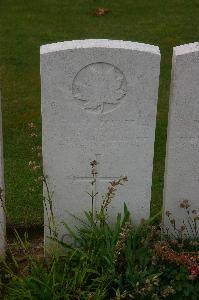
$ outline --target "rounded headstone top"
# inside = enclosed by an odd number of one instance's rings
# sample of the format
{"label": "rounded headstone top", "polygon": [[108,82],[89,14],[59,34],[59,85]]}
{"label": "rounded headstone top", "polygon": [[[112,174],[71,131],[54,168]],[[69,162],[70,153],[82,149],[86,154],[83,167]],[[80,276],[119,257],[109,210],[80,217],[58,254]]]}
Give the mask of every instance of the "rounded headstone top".
{"label": "rounded headstone top", "polygon": [[53,52],[63,51],[68,50],[72,50],[82,48],[108,48],[123,49],[130,50],[153,53],[154,54],[160,55],[160,52],[159,47],[152,45],[147,44],[128,41],[119,40],[97,39],[88,39],[84,40],[79,40],[67,41],[49,44],[43,45],[40,48],[40,54],[45,54]]}
{"label": "rounded headstone top", "polygon": [[197,42],[193,43],[191,43],[178,46],[174,47],[173,50],[175,56],[188,54],[189,53],[195,52],[199,52],[199,43]]}

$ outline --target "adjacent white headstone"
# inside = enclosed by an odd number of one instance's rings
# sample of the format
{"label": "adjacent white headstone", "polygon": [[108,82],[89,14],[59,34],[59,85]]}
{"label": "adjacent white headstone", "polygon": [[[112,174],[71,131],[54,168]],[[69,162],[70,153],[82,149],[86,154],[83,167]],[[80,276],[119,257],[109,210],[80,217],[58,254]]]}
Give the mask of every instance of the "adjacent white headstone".
{"label": "adjacent white headstone", "polygon": [[[167,150],[165,176],[164,197],[164,220],[165,226],[170,226],[168,220],[165,214],[169,210],[173,215],[169,217],[175,219],[176,227],[180,228],[183,224],[184,219],[186,225],[190,230],[190,226],[187,222],[187,217],[184,209],[180,208],[180,202],[185,201],[183,205],[185,206],[188,200],[191,205],[189,209],[191,211],[199,208],[199,43],[194,43],[177,47],[174,48],[173,56],[172,77],[171,85],[170,108],[168,124]],[[193,214],[191,219],[193,219],[195,214]],[[189,230],[191,235],[193,233]]]}
{"label": "adjacent white headstone", "polygon": [[3,142],[2,127],[2,123],[1,104],[1,94],[0,96],[0,191],[1,195],[0,206],[0,260],[4,257],[5,253],[5,225],[4,200],[4,175],[3,156]]}
{"label": "adjacent white headstone", "polygon": [[[57,222],[65,221],[70,225],[74,224],[75,220],[69,213],[82,217],[84,210],[91,209],[91,200],[87,193],[91,190],[90,162],[94,160],[98,161],[97,170],[97,179],[94,187],[97,194],[95,208],[99,208],[101,201],[101,194],[105,193],[109,181],[122,175],[128,175],[128,183],[126,187],[122,187],[111,204],[109,212],[111,220],[117,213],[122,211],[124,201],[131,212],[135,224],[139,223],[141,218],[148,218],[150,211],[151,190],[157,103],[159,79],[160,56],[159,48],[154,46],[130,42],[103,40],[82,40],[45,45],[41,47],[41,81],[43,136],[43,157],[44,171],[48,176],[49,189],[53,192],[53,211]],[[62,226],[60,230],[60,237],[66,233]],[[46,229],[45,239],[49,233]]]}

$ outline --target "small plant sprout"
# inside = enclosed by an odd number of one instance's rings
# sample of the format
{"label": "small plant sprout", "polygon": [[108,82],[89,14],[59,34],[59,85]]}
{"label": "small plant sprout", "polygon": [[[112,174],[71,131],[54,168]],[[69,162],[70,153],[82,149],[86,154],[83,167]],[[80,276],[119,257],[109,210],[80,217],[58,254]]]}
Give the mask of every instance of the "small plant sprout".
{"label": "small plant sprout", "polygon": [[170,225],[171,223],[172,233],[167,226],[166,230],[166,234],[169,235],[173,236],[173,238],[188,239],[192,238],[194,239],[198,239],[199,237],[199,211],[195,209],[191,209],[191,206],[188,200],[182,200],[180,203],[180,208],[184,210],[185,214],[185,219],[183,220],[181,225],[177,227],[176,222],[172,215],[171,211],[166,211],[166,217],[168,218]]}
{"label": "small plant sprout", "polygon": [[96,182],[97,170],[97,164],[98,164],[96,160],[94,160],[90,162],[91,170],[91,174],[93,178],[91,182],[90,182],[92,186],[92,189],[90,194],[88,191],[88,194],[91,198],[91,209],[93,219],[94,217],[94,202],[96,197],[98,193],[94,187]]}
{"label": "small plant sprout", "polygon": [[127,176],[122,176],[115,180],[109,182],[109,186],[107,187],[107,191],[102,197],[103,200],[99,211],[97,212],[94,211],[94,201],[96,201],[96,196],[98,195],[98,191],[96,189],[95,184],[97,179],[96,177],[98,173],[97,170],[97,165],[100,163],[95,160],[94,160],[90,162],[91,169],[92,181],[90,182],[92,186],[92,188],[91,192],[88,192],[88,194],[91,198],[91,211],[93,218],[95,217],[98,219],[104,219],[105,222],[105,217],[109,205],[113,199],[116,193],[117,189],[117,187],[122,185],[126,182],[128,181]]}
{"label": "small plant sprout", "polygon": [[[37,144],[38,130],[34,122],[30,122],[28,125],[29,132],[32,139],[34,145],[32,148],[32,152],[33,160],[29,161],[28,164],[30,170],[34,175],[35,178],[34,181],[37,185],[44,185],[46,191],[45,196],[45,197],[42,196],[43,200],[44,208],[46,212],[47,219],[50,236],[51,237],[56,239],[58,235],[57,230],[57,226],[55,220],[54,212],[53,207],[53,192],[50,191],[48,186],[47,177],[48,176],[43,173],[42,158],[42,150],[41,146]],[[31,189],[32,193],[35,189]]]}

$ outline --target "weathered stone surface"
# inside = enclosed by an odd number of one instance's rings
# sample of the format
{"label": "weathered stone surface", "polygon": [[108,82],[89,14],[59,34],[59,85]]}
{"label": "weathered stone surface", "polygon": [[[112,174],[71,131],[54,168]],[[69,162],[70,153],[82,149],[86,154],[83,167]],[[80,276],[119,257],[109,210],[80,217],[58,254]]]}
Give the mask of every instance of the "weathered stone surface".
{"label": "weathered stone surface", "polygon": [[167,148],[164,194],[164,220],[165,226],[169,226],[168,218],[165,216],[165,212],[169,211],[172,213],[178,228],[183,224],[183,219],[188,226],[185,210],[180,207],[180,203],[184,200],[189,200],[191,207],[191,211],[199,208],[199,43],[194,43],[177,47],[174,48],[173,56],[172,77],[171,84],[170,107],[168,125]]}
{"label": "weathered stone surface", "polygon": [[1,201],[4,201],[4,175],[3,156],[3,144],[2,127],[2,123],[1,104],[1,94],[0,96],[0,191],[1,195],[0,206],[0,259],[4,257],[5,253],[5,216],[3,206],[4,208],[4,203]]}
{"label": "weathered stone surface", "polygon": [[[131,212],[135,223],[139,223],[141,218],[148,218],[150,209],[152,173],[158,90],[160,57],[159,48],[154,46],[130,42],[103,40],[83,40],[41,46],[41,82],[42,104],[43,140],[43,155],[44,171],[48,176],[49,189],[54,192],[53,197],[53,206],[56,222],[64,221],[73,225],[75,221],[68,212],[81,217],[84,210],[91,209],[91,200],[87,193],[91,190],[90,162],[94,160],[98,161],[97,170],[97,179],[94,188],[98,194],[94,203],[96,210],[101,205],[101,194],[105,193],[108,182],[123,175],[128,175],[128,186],[120,188],[117,195],[109,207],[110,222],[114,216],[123,209],[124,201]],[[61,226],[60,236],[64,235],[65,231]],[[49,233],[46,229],[45,236]]]}

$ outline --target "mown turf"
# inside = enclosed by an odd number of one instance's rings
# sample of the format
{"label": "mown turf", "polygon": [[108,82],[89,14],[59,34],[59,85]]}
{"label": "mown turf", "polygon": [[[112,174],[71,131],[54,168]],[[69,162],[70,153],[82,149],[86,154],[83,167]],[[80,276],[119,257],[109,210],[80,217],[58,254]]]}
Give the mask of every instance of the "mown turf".
{"label": "mown turf", "polygon": [[[97,38],[104,38],[130,40],[158,45],[162,54],[160,86],[156,136],[152,197],[152,213],[156,212],[161,208],[162,197],[164,164],[168,103],[172,47],[178,45],[199,40],[199,0],[168,0],[164,1],[158,0],[109,0],[105,1],[91,0],[0,0],[0,83],[2,94],[2,100],[4,135],[5,176],[6,190],[6,201],[11,223],[42,223],[42,209],[41,186],[36,188],[32,176],[27,166],[28,162],[31,158],[31,151],[32,143],[27,131],[27,123],[34,121],[41,129],[40,102],[39,55],[39,45],[53,42],[76,39]],[[91,12],[98,7],[107,7],[112,11],[104,17],[95,17]]]}

